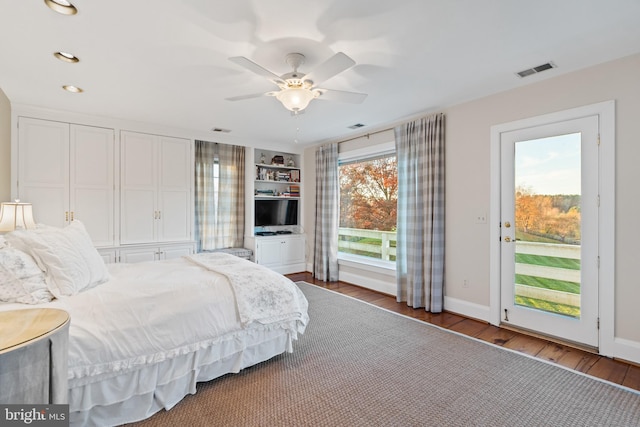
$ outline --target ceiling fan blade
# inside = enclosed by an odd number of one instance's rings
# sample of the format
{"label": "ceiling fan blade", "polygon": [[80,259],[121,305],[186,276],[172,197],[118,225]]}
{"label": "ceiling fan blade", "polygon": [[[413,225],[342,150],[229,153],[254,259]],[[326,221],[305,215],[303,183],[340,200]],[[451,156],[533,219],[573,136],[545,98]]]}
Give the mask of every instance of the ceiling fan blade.
{"label": "ceiling fan blade", "polygon": [[229,60],[261,76],[266,78],[278,86],[285,83],[284,82],[281,77],[252,61],[245,57],[240,56],[238,57],[230,57]]}
{"label": "ceiling fan blade", "polygon": [[316,89],[322,94],[316,99],[322,100],[326,100],[357,104],[361,103],[365,100],[368,95],[363,93],[360,93],[344,91],[327,89]]}
{"label": "ceiling fan blade", "polygon": [[236,101],[261,97],[266,95],[268,94],[262,93],[253,93],[255,94],[250,94],[225,98],[226,100],[231,101]]}
{"label": "ceiling fan blade", "polygon": [[341,52],[338,52],[304,77],[304,79],[313,81],[314,86],[318,85],[345,70],[355,65],[355,61],[345,54]]}

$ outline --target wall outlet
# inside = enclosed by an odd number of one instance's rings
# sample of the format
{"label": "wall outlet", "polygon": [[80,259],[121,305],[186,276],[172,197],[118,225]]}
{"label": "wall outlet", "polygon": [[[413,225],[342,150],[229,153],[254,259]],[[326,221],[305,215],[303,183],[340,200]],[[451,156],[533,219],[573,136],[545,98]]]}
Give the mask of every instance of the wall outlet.
{"label": "wall outlet", "polygon": [[487,222],[487,217],[486,212],[482,212],[475,215],[475,223],[478,224],[486,224]]}
{"label": "wall outlet", "polygon": [[463,282],[462,287],[464,288],[468,288],[469,286],[468,280],[466,279],[464,279]]}

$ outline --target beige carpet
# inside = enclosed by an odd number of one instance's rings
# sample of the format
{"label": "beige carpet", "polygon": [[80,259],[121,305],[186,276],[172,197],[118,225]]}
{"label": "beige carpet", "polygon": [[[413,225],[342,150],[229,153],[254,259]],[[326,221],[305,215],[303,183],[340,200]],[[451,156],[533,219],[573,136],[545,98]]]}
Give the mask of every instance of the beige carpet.
{"label": "beige carpet", "polygon": [[640,426],[640,394],[519,354],[428,325],[312,285],[299,283],[309,300],[311,321],[306,332],[296,344],[294,354],[285,354],[234,375],[230,375],[199,385],[197,394],[187,397],[172,410],[160,413],[134,426],[480,426]]}

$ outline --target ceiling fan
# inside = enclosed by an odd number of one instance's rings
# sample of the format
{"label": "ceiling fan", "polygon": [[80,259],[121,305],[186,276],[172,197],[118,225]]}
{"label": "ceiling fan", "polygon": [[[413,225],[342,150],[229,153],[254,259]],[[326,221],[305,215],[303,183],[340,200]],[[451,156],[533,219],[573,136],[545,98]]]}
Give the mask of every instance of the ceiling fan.
{"label": "ceiling fan", "polygon": [[289,110],[295,115],[301,113],[313,99],[323,99],[351,103],[362,103],[368,94],[318,88],[320,84],[354,65],[355,61],[340,51],[320,65],[313,71],[307,74],[298,71],[299,67],[305,62],[305,55],[298,53],[290,53],[286,55],[285,61],[294,71],[279,76],[254,62],[242,56],[228,58],[233,62],[257,74],[266,78],[280,88],[280,90],[226,98],[231,101],[235,101],[266,96],[274,96]]}

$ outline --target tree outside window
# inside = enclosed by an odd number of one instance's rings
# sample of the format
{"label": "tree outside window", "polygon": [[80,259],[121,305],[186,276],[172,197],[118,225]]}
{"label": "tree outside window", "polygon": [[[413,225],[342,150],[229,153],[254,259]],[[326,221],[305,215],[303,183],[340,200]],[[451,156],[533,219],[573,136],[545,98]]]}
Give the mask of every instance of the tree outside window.
{"label": "tree outside window", "polygon": [[359,160],[341,164],[339,168],[340,184],[340,218],[339,251],[346,253],[391,261],[395,261],[395,238],[397,211],[397,194],[398,186],[396,158],[394,154],[380,157]]}

